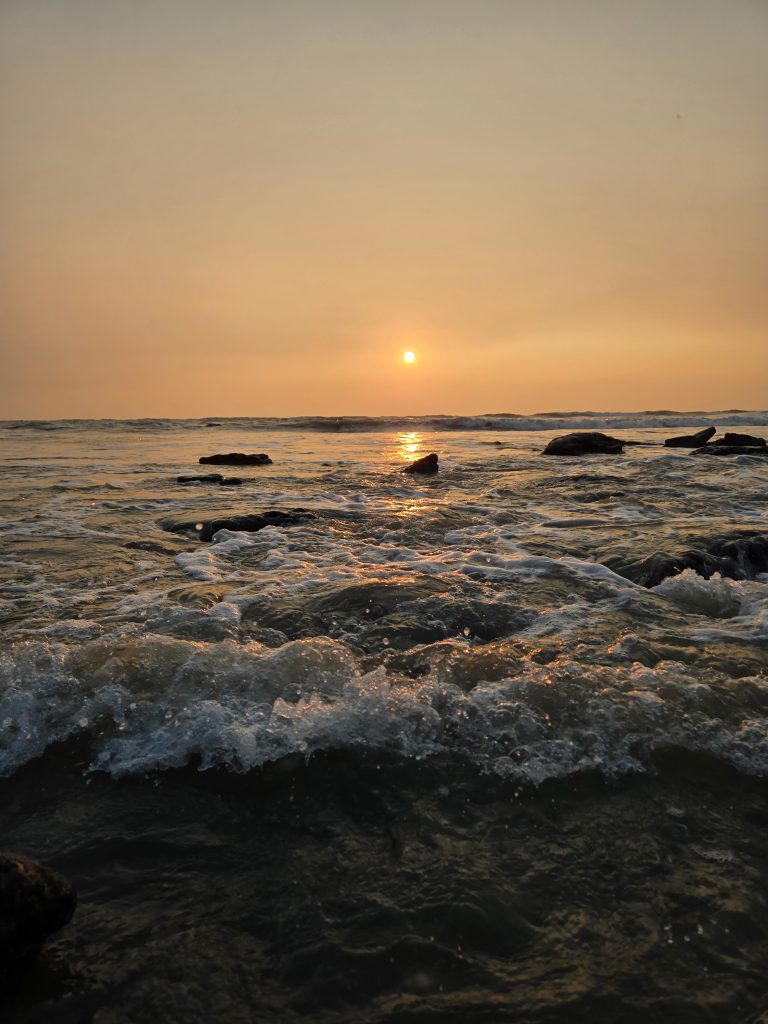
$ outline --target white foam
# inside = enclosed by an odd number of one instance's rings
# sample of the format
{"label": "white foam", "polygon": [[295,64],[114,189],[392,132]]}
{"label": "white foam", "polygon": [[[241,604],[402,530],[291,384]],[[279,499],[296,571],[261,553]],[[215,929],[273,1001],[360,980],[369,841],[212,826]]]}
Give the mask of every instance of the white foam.
{"label": "white foam", "polygon": [[[743,711],[755,687],[768,685],[758,677],[732,681],[726,699],[698,681],[686,667],[669,661],[653,667],[512,664],[506,678],[480,682],[469,693],[452,683],[451,658],[436,661],[428,676],[415,681],[378,669],[366,674],[343,643],[327,639],[298,640],[273,651],[256,644],[190,642],[139,633],[87,642],[75,651],[56,644],[24,643],[0,657],[0,769],[5,775],[43,752],[50,743],[86,732],[93,749],[93,767],[121,775],[183,765],[197,755],[203,766],[220,765],[243,771],[292,753],[360,747],[385,750],[414,758],[453,752],[499,774],[535,783],[591,769],[610,775],[645,770],[652,747],[660,743],[711,753],[745,771],[768,775],[768,734],[765,717]],[[472,646],[454,647],[455,656],[471,657]]]}
{"label": "white foam", "polygon": [[751,606],[751,601],[743,583],[724,578],[717,573],[707,580],[691,569],[687,569],[677,575],[668,577],[650,590],[655,593],[690,611],[713,617],[727,618],[747,613]]}

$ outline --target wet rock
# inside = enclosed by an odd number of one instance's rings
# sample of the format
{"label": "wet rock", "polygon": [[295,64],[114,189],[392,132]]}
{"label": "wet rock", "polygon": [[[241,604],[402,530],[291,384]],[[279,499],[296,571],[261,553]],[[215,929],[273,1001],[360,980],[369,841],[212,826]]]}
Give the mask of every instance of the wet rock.
{"label": "wet rock", "polygon": [[9,978],[39,952],[48,936],[70,921],[76,905],[76,894],[71,884],[56,872],[25,856],[12,853],[0,853],[0,979]]}
{"label": "wet rock", "polygon": [[726,432],[723,437],[717,439],[711,443],[718,446],[745,446],[752,447],[756,446],[761,447],[766,445],[766,439],[761,437],[733,432]]}
{"label": "wet rock", "polygon": [[238,486],[242,485],[243,481],[241,478],[233,477],[228,477],[220,480],[220,486]]}
{"label": "wet rock", "polygon": [[435,453],[431,453],[418,459],[408,466],[403,469],[402,472],[412,474],[430,474],[435,473],[439,470],[438,461],[438,455]]}
{"label": "wet rock", "polygon": [[755,531],[747,531],[722,537],[698,539],[693,546],[670,552],[656,552],[647,557],[630,562],[615,558],[605,560],[605,564],[619,575],[648,588],[656,586],[665,578],[678,574],[686,569],[692,569],[707,580],[716,573],[728,578],[740,580],[752,579],[768,570],[768,534],[762,534]]}
{"label": "wet rock", "polygon": [[596,431],[591,432],[577,432],[559,436],[550,441],[544,450],[542,454],[564,456],[575,456],[589,454],[619,454],[623,451],[624,441]]}
{"label": "wet rock", "polygon": [[283,527],[297,525],[313,519],[314,515],[303,509],[294,509],[289,511],[269,510],[259,514],[243,514],[206,519],[202,518],[191,520],[180,521],[173,519],[165,519],[160,522],[162,529],[176,533],[194,533],[203,541],[210,541],[216,532],[225,529],[236,532],[256,532],[269,526]]}
{"label": "wet rock", "polygon": [[668,447],[682,447],[695,448],[703,446],[713,437],[716,432],[716,427],[710,426],[690,435],[685,435],[673,437],[665,440],[664,444]]}
{"label": "wet rock", "polygon": [[739,446],[710,444],[697,449],[690,454],[696,455],[706,455],[727,456],[748,455],[762,457],[768,457],[768,446]]}
{"label": "wet rock", "polygon": [[233,453],[226,454],[216,454],[209,456],[200,457],[199,462],[201,464],[242,465],[267,465],[272,464],[272,460],[266,453],[255,454]]}

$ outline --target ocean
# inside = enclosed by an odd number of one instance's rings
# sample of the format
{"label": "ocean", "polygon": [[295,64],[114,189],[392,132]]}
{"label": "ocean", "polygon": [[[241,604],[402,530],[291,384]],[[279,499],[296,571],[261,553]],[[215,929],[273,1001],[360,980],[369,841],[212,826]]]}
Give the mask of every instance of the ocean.
{"label": "ocean", "polygon": [[[438,1024],[654,1024],[766,1024],[768,1014],[768,459],[745,455],[715,458],[663,447],[663,439],[709,426],[768,437],[768,412],[643,413],[261,419],[0,422],[0,848],[29,854],[65,874],[79,890],[79,909],[0,1007],[8,1024],[251,1023]],[[552,436],[591,429],[640,442],[620,454],[559,458],[540,454]],[[198,457],[234,451],[269,454],[272,465],[200,467]],[[252,533],[206,523],[275,510],[291,514]],[[424,478],[401,470],[430,451],[439,454],[440,472]],[[243,484],[177,483],[177,475],[215,470]]]}

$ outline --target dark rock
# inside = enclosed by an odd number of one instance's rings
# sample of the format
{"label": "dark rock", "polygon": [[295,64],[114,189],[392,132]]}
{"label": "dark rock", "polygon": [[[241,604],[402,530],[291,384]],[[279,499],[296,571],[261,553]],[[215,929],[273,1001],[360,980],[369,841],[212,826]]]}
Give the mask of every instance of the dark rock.
{"label": "dark rock", "polygon": [[572,456],[590,454],[620,454],[624,446],[624,441],[599,432],[577,432],[559,436],[550,441],[544,450],[543,454],[563,456]]}
{"label": "dark rock", "polygon": [[664,444],[668,447],[682,447],[695,448],[703,446],[713,437],[716,432],[716,427],[711,426],[693,434],[674,437],[665,440]]}
{"label": "dark rock", "polygon": [[0,978],[9,978],[38,953],[49,935],[70,921],[76,905],[76,894],[71,884],[56,872],[27,857],[11,853],[0,853]]}
{"label": "dark rock", "polygon": [[712,445],[721,446],[732,446],[759,447],[766,446],[766,439],[764,438],[751,435],[732,432],[726,432],[723,437],[712,442]]}
{"label": "dark rock", "polygon": [[221,484],[224,478],[223,478],[222,474],[214,473],[204,475],[182,475],[176,478],[178,483],[190,483],[194,482],[209,483],[214,483]]}
{"label": "dark rock", "polygon": [[316,517],[303,509],[294,509],[287,512],[279,510],[270,510],[260,514],[245,514],[206,519],[202,518],[190,521],[179,521],[172,519],[162,520],[160,524],[164,530],[177,533],[194,533],[203,541],[210,541],[215,533],[223,529],[240,532],[256,532],[268,526],[276,526],[281,527],[299,525]]}
{"label": "dark rock", "polygon": [[439,470],[438,461],[438,454],[432,453],[418,459],[410,465],[404,468],[402,472],[413,474],[430,474],[435,473]]}
{"label": "dark rock", "polygon": [[729,456],[746,455],[762,457],[768,457],[768,446],[731,446],[711,444],[697,449],[690,454],[701,455],[703,454],[721,456]]}
{"label": "dark rock", "polygon": [[218,454],[200,457],[199,462],[201,464],[242,465],[268,465],[273,463],[271,459],[266,453],[255,454],[229,453],[227,454]]}
{"label": "dark rock", "polygon": [[752,579],[768,570],[768,535],[751,530],[721,537],[696,539],[694,546],[671,552],[656,552],[648,557],[627,563],[620,559],[606,559],[605,564],[619,575],[648,588],[656,586],[665,578],[678,574],[687,568],[708,579],[717,572],[724,577],[740,580]]}
{"label": "dark rock", "polygon": [[241,478],[234,477],[222,478],[219,485],[224,486],[237,486],[242,485],[243,482]]}

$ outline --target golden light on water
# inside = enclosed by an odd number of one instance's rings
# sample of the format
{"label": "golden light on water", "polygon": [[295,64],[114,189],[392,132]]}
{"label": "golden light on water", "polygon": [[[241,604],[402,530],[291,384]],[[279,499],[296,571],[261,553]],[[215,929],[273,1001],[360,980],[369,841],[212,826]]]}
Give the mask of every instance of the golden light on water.
{"label": "golden light on water", "polygon": [[404,362],[411,364],[415,362],[415,354],[412,350],[408,350],[403,353],[403,358]]}
{"label": "golden light on water", "polygon": [[415,454],[419,450],[421,443],[421,435],[417,432],[404,432],[396,435],[396,442],[398,447],[398,451],[401,458],[412,462]]}

